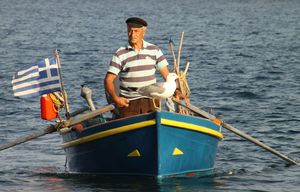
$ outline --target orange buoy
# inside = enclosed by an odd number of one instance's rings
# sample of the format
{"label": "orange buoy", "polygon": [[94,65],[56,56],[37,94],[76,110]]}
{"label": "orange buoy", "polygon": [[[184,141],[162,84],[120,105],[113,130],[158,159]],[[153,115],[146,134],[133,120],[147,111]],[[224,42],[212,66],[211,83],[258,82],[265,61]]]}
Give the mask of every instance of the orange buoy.
{"label": "orange buoy", "polygon": [[51,120],[58,117],[58,111],[51,98],[49,95],[42,95],[40,99],[41,114],[41,118],[45,120]]}

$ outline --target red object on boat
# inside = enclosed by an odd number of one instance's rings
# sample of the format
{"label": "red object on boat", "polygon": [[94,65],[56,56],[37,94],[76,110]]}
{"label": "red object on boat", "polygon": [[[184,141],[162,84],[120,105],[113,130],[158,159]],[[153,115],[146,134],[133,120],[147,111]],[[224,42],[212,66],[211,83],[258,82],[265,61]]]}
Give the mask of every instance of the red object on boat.
{"label": "red object on boat", "polygon": [[50,96],[48,94],[46,95],[42,95],[40,99],[41,114],[41,118],[45,120],[51,120],[58,117],[58,111],[55,105]]}

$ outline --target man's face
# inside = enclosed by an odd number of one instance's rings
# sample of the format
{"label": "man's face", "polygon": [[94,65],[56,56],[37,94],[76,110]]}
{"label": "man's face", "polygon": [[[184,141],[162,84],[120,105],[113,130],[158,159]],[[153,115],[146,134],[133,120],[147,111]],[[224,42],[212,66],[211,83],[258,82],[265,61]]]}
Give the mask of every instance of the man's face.
{"label": "man's face", "polygon": [[131,44],[137,44],[137,43],[142,41],[145,33],[145,28],[143,27],[128,26],[127,28],[128,34],[128,39]]}

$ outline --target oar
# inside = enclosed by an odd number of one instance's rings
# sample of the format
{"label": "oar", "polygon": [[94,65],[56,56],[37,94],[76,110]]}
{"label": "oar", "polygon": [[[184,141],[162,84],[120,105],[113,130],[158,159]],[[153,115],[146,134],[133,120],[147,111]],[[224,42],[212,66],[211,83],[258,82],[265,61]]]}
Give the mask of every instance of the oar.
{"label": "oar", "polygon": [[[18,138],[12,142],[1,145],[0,146],[0,151],[10,148],[17,145],[31,140],[42,136],[48,134],[55,132],[60,125],[58,122],[57,124],[48,126],[48,127],[43,130],[38,131],[28,135],[27,136],[23,136]],[[115,108],[114,105],[111,104],[86,114],[84,114],[82,115],[77,118],[72,118],[68,121],[64,122],[70,126],[77,124],[83,121],[101,114],[112,110]]]}
{"label": "oar", "polygon": [[[226,129],[247,140],[257,145],[270,152],[284,160],[290,163],[290,164],[299,165],[299,163],[291,159],[272,148],[256,139],[251,136],[228,124],[223,121],[221,121],[221,126]],[[195,113],[212,120],[217,119],[215,116],[208,113],[190,104],[182,104],[179,100],[175,99],[173,99],[173,101],[180,105],[189,109]]]}
{"label": "oar", "polygon": [[14,141],[9,143],[4,144],[0,146],[0,151],[4,150],[6,149],[17,145],[31,140],[37,138],[41,136],[55,132],[57,130],[55,125],[51,125],[46,128],[46,129],[35,132],[29,135],[20,137]]}

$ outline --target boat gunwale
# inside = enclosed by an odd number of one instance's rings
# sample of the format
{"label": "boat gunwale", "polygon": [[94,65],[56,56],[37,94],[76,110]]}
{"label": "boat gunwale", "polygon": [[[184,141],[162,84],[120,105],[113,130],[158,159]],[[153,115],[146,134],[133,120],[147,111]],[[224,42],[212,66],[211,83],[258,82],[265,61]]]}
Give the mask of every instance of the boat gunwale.
{"label": "boat gunwale", "polygon": [[[98,132],[76,139],[69,141],[66,142],[62,144],[62,148],[66,148],[71,147],[93,141],[99,139],[118,134],[148,127],[154,125],[158,125],[158,124],[170,126],[170,127],[175,128],[185,129],[190,131],[194,131],[216,137],[221,140],[224,138],[221,132],[208,127],[202,126],[196,124],[179,121],[174,120],[166,118],[160,116],[159,118],[153,118],[149,120],[144,120],[140,122],[125,125]],[[116,122],[115,120],[103,123],[94,125],[90,127],[89,128],[89,129],[95,126],[103,125],[109,123]],[[126,118],[118,119],[118,121],[120,121],[131,118],[133,117],[128,117],[130,118]],[[150,116],[151,113],[146,114]],[[205,120],[207,119],[202,119]],[[160,120],[159,122],[157,121]],[[186,127],[189,126],[191,127]]]}

